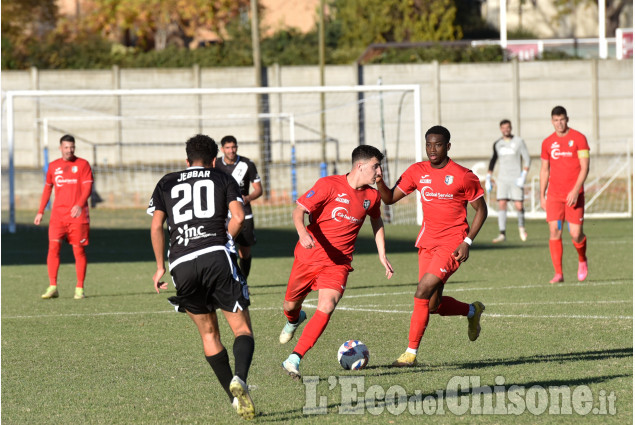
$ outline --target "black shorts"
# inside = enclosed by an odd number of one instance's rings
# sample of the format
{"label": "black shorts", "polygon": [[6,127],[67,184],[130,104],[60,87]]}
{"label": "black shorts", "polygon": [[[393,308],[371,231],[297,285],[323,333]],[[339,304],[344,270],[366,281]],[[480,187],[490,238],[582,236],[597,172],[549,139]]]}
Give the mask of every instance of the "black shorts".
{"label": "black shorts", "polygon": [[204,254],[194,259],[177,265],[171,272],[172,277],[177,290],[177,295],[167,298],[169,302],[176,307],[179,312],[187,311],[193,314],[204,314],[214,311],[219,308],[226,311],[233,312],[247,308],[250,304],[247,283],[236,263],[236,257],[223,249]]}
{"label": "black shorts", "polygon": [[242,229],[235,239],[235,243],[241,246],[253,246],[256,242],[254,221],[252,217],[251,219],[244,220]]}

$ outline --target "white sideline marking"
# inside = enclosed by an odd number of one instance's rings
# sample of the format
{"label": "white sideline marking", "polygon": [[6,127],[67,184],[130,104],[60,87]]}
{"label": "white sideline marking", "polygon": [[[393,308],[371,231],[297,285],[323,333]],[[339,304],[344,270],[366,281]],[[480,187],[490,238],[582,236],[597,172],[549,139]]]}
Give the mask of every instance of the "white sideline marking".
{"label": "white sideline marking", "polygon": [[[537,302],[524,302],[502,303],[498,303],[488,302],[485,306],[495,306],[518,305],[557,305],[580,304],[609,304],[628,303],[632,303],[632,300],[608,300],[604,301],[569,301]],[[356,306],[362,308],[373,308],[377,307],[379,308],[384,307],[384,305],[368,304],[364,304]],[[410,307],[414,304],[410,303],[408,304],[390,304],[394,307]]]}

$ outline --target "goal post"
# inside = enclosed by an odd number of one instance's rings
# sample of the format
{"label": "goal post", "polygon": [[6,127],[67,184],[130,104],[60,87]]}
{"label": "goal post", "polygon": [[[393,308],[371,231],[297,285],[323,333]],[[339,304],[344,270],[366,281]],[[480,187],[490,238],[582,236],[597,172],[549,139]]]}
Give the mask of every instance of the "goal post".
{"label": "goal post", "polygon": [[[184,163],[183,143],[195,133],[208,134],[218,141],[226,134],[234,134],[239,141],[239,155],[247,156],[255,162],[265,185],[271,190],[254,204],[257,226],[273,226],[291,223],[289,211],[298,195],[309,188],[328,165],[330,174],[342,172],[350,168],[350,151],[362,142],[380,148],[387,143],[391,172],[396,176],[412,163],[423,160],[420,85],[399,85],[173,89],[61,90],[9,91],[4,93],[4,150],[3,172],[8,178],[8,197],[2,196],[9,208],[9,232],[16,232],[15,209],[33,208],[34,193],[41,193],[41,187],[25,188],[39,170],[40,176],[47,147],[53,147],[64,132],[75,135],[78,155],[91,161],[95,177],[95,186],[106,208],[141,207],[161,175],[182,168]],[[416,215],[421,222],[421,212],[412,199],[394,206],[393,222],[413,222]],[[258,102],[266,102],[265,114],[258,114]],[[320,132],[320,119],[323,114],[326,122],[325,132]],[[325,109],[321,109],[320,94],[325,96]],[[263,141],[259,126],[267,127]]]}

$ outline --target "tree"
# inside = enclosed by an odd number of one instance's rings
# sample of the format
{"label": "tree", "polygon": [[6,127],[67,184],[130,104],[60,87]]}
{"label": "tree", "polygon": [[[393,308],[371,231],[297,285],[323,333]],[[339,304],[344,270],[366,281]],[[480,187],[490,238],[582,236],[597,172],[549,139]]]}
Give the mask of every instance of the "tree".
{"label": "tree", "polygon": [[[619,27],[620,21],[620,17],[628,5],[632,6],[633,2],[625,0],[599,0],[600,1],[605,1],[606,13],[606,36],[614,37],[616,32]],[[558,18],[572,14],[575,9],[581,6],[589,8],[594,5],[598,8],[598,0],[555,0],[554,3],[558,12]]]}
{"label": "tree", "polygon": [[143,50],[163,50],[172,38],[179,46],[186,46],[196,35],[198,29],[205,29],[214,32],[222,39],[224,29],[228,22],[249,8],[249,0],[93,0],[84,15],[83,22],[86,27],[94,31],[98,31],[109,37],[117,40],[128,46],[135,45]]}
{"label": "tree", "polygon": [[462,38],[461,28],[455,24],[457,10],[453,0],[334,0],[335,19],[341,22],[341,45],[348,47],[365,47],[371,43],[455,40]]}
{"label": "tree", "polygon": [[58,15],[58,8],[55,0],[6,0],[1,3],[2,22],[1,27],[3,40],[7,43],[17,52],[22,51],[27,43],[32,40],[40,40],[44,38],[46,34],[55,28]]}

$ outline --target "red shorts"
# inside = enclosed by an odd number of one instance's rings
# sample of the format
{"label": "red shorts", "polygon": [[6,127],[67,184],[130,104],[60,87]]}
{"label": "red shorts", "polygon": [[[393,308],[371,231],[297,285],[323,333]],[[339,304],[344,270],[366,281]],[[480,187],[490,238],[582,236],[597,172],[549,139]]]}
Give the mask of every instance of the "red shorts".
{"label": "red shorts", "polygon": [[87,246],[89,243],[89,223],[67,223],[51,221],[49,224],[49,240],[62,240],[67,239],[70,245],[79,246]]}
{"label": "red shorts", "polygon": [[565,221],[572,224],[583,224],[585,200],[584,193],[581,193],[578,197],[576,204],[572,207],[566,205],[566,197],[551,196],[547,196],[546,205],[546,222],[559,221]]}
{"label": "red shorts", "polygon": [[445,283],[454,272],[459,269],[460,263],[454,258],[453,253],[456,247],[452,248],[448,246],[438,246],[430,249],[420,248],[418,252],[419,270],[419,282],[425,273],[429,273],[435,275]]}
{"label": "red shorts", "polygon": [[300,262],[296,259],[293,264],[287,287],[285,297],[285,301],[294,301],[305,298],[311,291],[322,289],[333,289],[343,294],[345,290],[348,274],[354,270],[350,265],[325,265],[319,264],[311,265]]}

